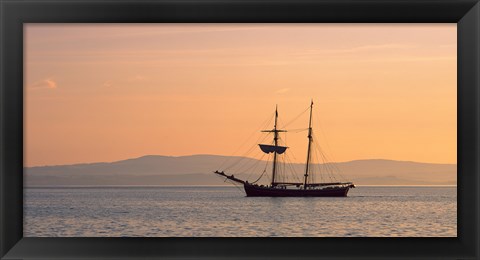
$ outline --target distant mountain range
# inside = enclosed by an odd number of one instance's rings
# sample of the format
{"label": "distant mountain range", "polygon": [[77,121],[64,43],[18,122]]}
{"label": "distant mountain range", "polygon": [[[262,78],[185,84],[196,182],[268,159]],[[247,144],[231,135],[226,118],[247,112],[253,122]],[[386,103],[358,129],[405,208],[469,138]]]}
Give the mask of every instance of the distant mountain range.
{"label": "distant mountain range", "polygon": [[[174,157],[170,156],[149,155],[143,157],[107,163],[105,162],[99,163],[30,167],[24,169],[25,179],[25,186],[55,186],[78,185],[225,185],[224,180],[211,172],[224,169],[219,168],[224,162],[242,160],[242,164],[247,168],[260,162],[251,158],[231,157],[214,155],[198,155]],[[438,164],[376,159],[371,160],[358,160],[346,162],[332,163],[346,179],[353,181],[356,185],[457,185],[457,164]],[[302,172],[304,164],[293,164],[297,172]],[[254,176],[249,179],[253,180],[259,176]]]}

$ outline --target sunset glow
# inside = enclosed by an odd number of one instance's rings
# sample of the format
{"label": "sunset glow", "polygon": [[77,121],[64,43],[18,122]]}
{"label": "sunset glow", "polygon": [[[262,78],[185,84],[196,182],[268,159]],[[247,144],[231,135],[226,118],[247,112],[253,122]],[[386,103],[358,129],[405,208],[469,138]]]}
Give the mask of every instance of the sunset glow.
{"label": "sunset glow", "polygon": [[[320,145],[337,161],[364,159],[385,159],[440,163],[457,163],[457,91],[456,24],[169,24],[27,24],[25,30],[25,166],[31,166],[114,161],[152,154],[172,156],[199,154],[231,155],[271,116],[278,104],[281,128],[309,106],[310,100],[314,99],[314,126]],[[299,130],[308,126],[308,115],[304,114],[286,128],[294,130],[286,139],[298,163],[305,161],[307,134]]]}

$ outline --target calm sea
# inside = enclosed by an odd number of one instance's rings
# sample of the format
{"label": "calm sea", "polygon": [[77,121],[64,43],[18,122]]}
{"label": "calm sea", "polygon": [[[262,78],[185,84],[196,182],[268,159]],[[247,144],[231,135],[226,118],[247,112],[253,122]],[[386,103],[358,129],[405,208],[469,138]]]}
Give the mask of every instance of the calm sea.
{"label": "calm sea", "polygon": [[233,186],[229,187],[103,187],[25,188],[24,207],[24,235],[28,237],[99,237],[112,236],[116,237],[133,236],[154,237],[257,236],[334,237],[389,237],[393,236],[412,237],[457,237],[457,198],[456,187],[361,186],[351,190],[346,198],[255,198],[245,197],[243,190]]}

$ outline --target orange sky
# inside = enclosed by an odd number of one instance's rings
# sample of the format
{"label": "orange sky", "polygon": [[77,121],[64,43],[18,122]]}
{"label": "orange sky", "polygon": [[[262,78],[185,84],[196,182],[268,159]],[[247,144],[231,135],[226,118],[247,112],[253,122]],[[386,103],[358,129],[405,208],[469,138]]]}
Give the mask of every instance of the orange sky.
{"label": "orange sky", "polygon": [[[378,158],[456,164],[456,24],[201,24],[83,25],[61,24],[27,24],[25,30],[25,166],[112,161],[150,154],[167,155],[213,154],[230,155],[272,114],[277,103],[281,122],[286,123],[308,107],[311,97],[315,102],[315,116],[314,126],[320,143],[336,161]],[[306,132],[286,136],[287,144],[299,162],[305,162]],[[306,128],[308,119],[305,114],[287,128]]]}

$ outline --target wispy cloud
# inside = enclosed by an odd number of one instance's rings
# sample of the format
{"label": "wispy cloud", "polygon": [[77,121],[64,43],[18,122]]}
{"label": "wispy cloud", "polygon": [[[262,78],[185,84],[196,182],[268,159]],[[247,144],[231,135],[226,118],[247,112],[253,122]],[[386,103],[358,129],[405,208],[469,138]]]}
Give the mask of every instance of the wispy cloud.
{"label": "wispy cloud", "polygon": [[274,93],[278,94],[282,94],[287,92],[291,89],[289,88],[283,88],[278,90]]}
{"label": "wispy cloud", "polygon": [[109,80],[105,81],[104,81],[102,85],[105,87],[112,87],[113,86],[113,82]]}
{"label": "wispy cloud", "polygon": [[47,78],[36,82],[28,86],[28,88],[35,89],[56,89],[58,86],[56,81],[51,78]]}
{"label": "wispy cloud", "polygon": [[127,81],[133,82],[144,81],[148,79],[145,76],[139,75],[138,74],[134,76],[128,78]]}
{"label": "wispy cloud", "polygon": [[402,49],[410,49],[414,47],[412,45],[400,44],[378,44],[376,45],[366,45],[354,47],[349,49],[340,50],[338,51],[345,52],[358,52],[362,51],[379,50],[383,50]]}
{"label": "wispy cloud", "polygon": [[63,25],[53,25],[43,26],[39,28],[34,25],[28,25],[27,29],[39,34],[49,35],[40,39],[43,42],[61,42],[83,40],[99,39],[98,32],[102,35],[101,39],[111,39],[116,40],[129,39],[133,37],[148,37],[190,34],[219,33],[223,33],[247,31],[256,31],[264,29],[268,29],[272,26],[248,25],[250,26],[228,25],[200,25],[196,26],[188,25],[154,25],[150,26],[145,24],[139,25],[107,25],[95,24],[96,29],[92,30],[90,25],[71,25],[67,26]]}
{"label": "wispy cloud", "polygon": [[137,74],[129,77],[124,77],[118,78],[111,80],[107,80],[103,81],[102,86],[107,88],[117,86],[115,87],[124,86],[130,83],[134,83],[143,82],[148,80],[148,78],[142,75]]}
{"label": "wispy cloud", "polygon": [[356,53],[372,51],[392,50],[409,49],[414,48],[414,46],[405,44],[374,44],[372,45],[365,45],[345,48],[323,49],[307,50],[296,55],[306,55],[327,54],[333,54],[352,53]]}

